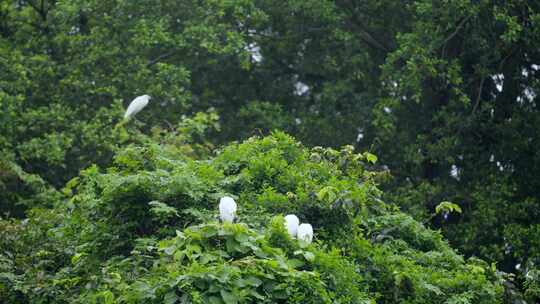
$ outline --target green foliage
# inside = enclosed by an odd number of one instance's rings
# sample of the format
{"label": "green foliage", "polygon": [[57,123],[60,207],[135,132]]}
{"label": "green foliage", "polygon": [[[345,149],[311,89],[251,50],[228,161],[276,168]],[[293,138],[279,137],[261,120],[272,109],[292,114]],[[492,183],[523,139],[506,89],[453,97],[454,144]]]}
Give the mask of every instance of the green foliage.
{"label": "green foliage", "polygon": [[151,206],[150,210],[160,221],[164,221],[171,217],[178,217],[179,213],[177,209],[173,207],[168,206],[167,204],[156,201],[151,201],[153,202],[147,203]]}
{"label": "green foliage", "polygon": [[[117,282],[104,283],[97,292],[86,295],[86,299],[95,299],[111,289],[118,302],[140,302],[149,301],[161,303],[178,301],[208,303],[243,303],[248,302],[273,303],[285,300],[292,303],[326,303],[331,301],[332,295],[324,281],[317,272],[317,262],[311,263],[305,256],[312,256],[311,261],[315,261],[315,254],[307,251],[302,254],[292,254],[291,250],[294,243],[283,234],[283,222],[281,220],[278,231],[269,230],[266,235],[240,224],[207,224],[190,227],[183,232],[177,231],[175,237],[161,240],[155,248],[155,262],[147,274],[128,284],[118,287]],[[368,296],[357,290],[357,286],[349,285],[348,298],[341,300],[350,303],[359,303]],[[285,244],[270,244],[271,240],[276,240],[272,233],[277,233],[284,237]],[[330,259],[326,254],[321,253],[320,260]],[[333,262],[339,266],[340,259]]]}
{"label": "green foliage", "polygon": [[7,159],[0,159],[0,214],[6,214],[15,217],[23,217],[25,209],[32,207],[43,205],[50,205],[49,200],[58,199],[61,195],[38,175],[27,173],[15,163]]}
{"label": "green foliage", "polygon": [[529,270],[528,270],[525,276],[526,280],[524,285],[525,287],[525,295],[530,302],[538,301],[540,298],[540,274],[539,270],[535,269],[531,269]]}
{"label": "green foliage", "polygon": [[457,213],[462,213],[462,210],[460,206],[451,202],[445,201],[437,205],[435,209],[436,214],[456,212]]}
{"label": "green foliage", "polygon": [[[364,154],[356,154],[348,146],[340,150],[304,147],[289,136],[279,132],[263,138],[251,138],[245,142],[224,147],[215,157],[197,160],[168,144],[147,143],[125,147],[114,158],[114,165],[104,171],[93,165],[65,186],[67,198],[54,200],[51,208],[32,208],[26,220],[0,220],[0,296],[14,303],[354,303],[502,303],[503,278],[489,265],[477,259],[465,260],[452,250],[440,235],[381,201],[376,181],[385,175],[367,170],[370,162]],[[315,229],[315,242],[305,247],[287,234],[281,214],[296,213],[302,221],[311,223]],[[217,202],[224,194],[236,196],[239,208],[237,224],[218,223]]]}
{"label": "green foliage", "polygon": [[[107,168],[110,187],[96,190],[88,199],[96,202],[95,216],[121,214],[111,227],[120,227],[127,221],[141,236],[159,231],[164,237],[175,230],[155,226],[209,219],[209,213],[195,205],[202,200],[207,204],[223,193],[234,194],[273,213],[291,210],[340,222],[335,209],[344,209],[353,215],[368,214],[368,206],[357,202],[375,201],[377,190],[364,181],[359,189],[339,180],[317,185],[343,172],[374,182],[384,182],[385,200],[396,203],[400,208],[441,231],[462,253],[496,262],[500,269],[517,273],[516,283],[525,282],[526,271],[516,269],[516,264],[539,264],[540,140],[538,96],[540,89],[540,6],[534,1],[427,1],[346,1],[304,0],[213,1],[42,0],[0,1],[0,214],[21,219],[33,207],[48,208],[64,196],[73,201],[81,200],[78,183],[89,189],[88,179]],[[225,151],[203,170],[193,177],[181,176],[174,186],[179,194],[182,182],[196,189],[169,204],[167,192],[157,195],[160,185],[144,186],[150,179],[167,179],[164,171],[190,159],[209,159],[217,145],[278,129],[288,131],[309,146],[339,147],[348,144],[367,153],[355,154],[348,149],[314,149],[302,157],[311,161],[307,169],[320,174],[304,185],[303,172],[287,170],[288,162],[297,156],[233,150]],[[115,128],[128,102],[142,93],[154,96],[150,104],[123,128]],[[104,189],[110,202],[142,196],[132,217],[121,202],[113,208],[101,203]],[[441,200],[458,202],[463,212],[433,217]],[[137,218],[152,209],[148,201],[158,201],[178,210],[180,217],[160,209],[137,224]],[[317,164],[328,160],[336,163],[335,171],[320,173]],[[160,162],[145,154],[167,155]],[[386,174],[372,174],[373,168],[385,168]],[[264,212],[252,225],[264,223]],[[206,186],[214,187],[207,195],[200,192]],[[104,292],[103,299],[111,299],[112,294]],[[85,231],[90,239],[97,231]],[[240,161],[233,153],[248,157]],[[160,143],[158,150],[148,142]],[[468,301],[469,296],[452,302]],[[207,184],[206,175],[215,182]]]}
{"label": "green foliage", "polygon": [[[539,188],[538,167],[538,121],[537,94],[539,82],[538,61],[538,43],[540,36],[536,24],[540,19],[540,6],[520,1],[507,1],[503,3],[484,1],[451,1],[442,3],[430,1],[415,1],[406,7],[411,16],[409,29],[396,35],[397,45],[389,54],[383,66],[382,80],[385,86],[384,92],[373,110],[375,131],[374,150],[380,158],[379,162],[388,166],[395,179],[386,186],[387,200],[395,202],[418,219],[429,220],[434,227],[441,228],[446,237],[466,254],[478,256],[497,263],[501,270],[525,274],[514,267],[529,260],[537,264],[538,237],[534,235],[538,221]],[[446,217],[430,217],[440,201],[457,201],[464,212],[451,214]]]}

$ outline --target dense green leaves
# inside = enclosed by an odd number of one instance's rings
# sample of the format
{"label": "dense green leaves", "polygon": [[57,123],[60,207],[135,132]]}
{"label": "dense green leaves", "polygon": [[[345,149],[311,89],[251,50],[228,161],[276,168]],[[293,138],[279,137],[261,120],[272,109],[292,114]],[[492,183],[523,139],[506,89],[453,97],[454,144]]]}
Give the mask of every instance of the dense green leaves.
{"label": "dense green leaves", "polygon": [[[358,1],[294,0],[218,1],[36,0],[20,1],[0,0],[0,210],[2,216],[23,218],[39,209],[46,210],[66,195],[73,210],[79,201],[94,201],[95,213],[82,217],[80,237],[90,240],[97,235],[96,246],[127,252],[130,242],[116,236],[116,231],[100,234],[102,226],[128,227],[124,236],[168,235],[175,230],[167,225],[180,223],[187,226],[212,216],[197,204],[207,207],[221,195],[235,195],[273,213],[292,211],[306,214],[316,224],[341,222],[339,209],[353,216],[366,216],[380,194],[372,182],[384,182],[385,198],[416,218],[440,230],[463,254],[480,257],[518,275],[516,283],[526,283],[529,300],[534,301],[535,281],[527,276],[540,261],[539,221],[540,123],[536,104],[540,83],[540,6],[534,1]],[[276,129],[287,131],[309,146],[352,146],[339,150],[314,149],[298,158],[289,147],[263,155],[259,150],[232,145],[206,166],[190,163],[187,159],[207,159],[219,144],[268,133]],[[115,129],[128,102],[142,93],[154,96],[150,104],[129,124]],[[370,181],[354,188],[334,177],[342,172]],[[290,160],[308,160],[309,183],[303,172],[286,170]],[[83,219],[104,216],[115,218],[114,223],[97,221],[90,230]],[[335,170],[320,171],[319,164],[325,161],[337,162]],[[99,301],[112,302],[115,295],[105,290]],[[463,212],[449,205],[436,208],[441,201],[453,201]],[[260,229],[265,214],[250,223]],[[449,302],[471,301],[470,295]],[[385,174],[371,174],[373,168],[383,169]],[[334,229],[319,234],[344,233]],[[184,170],[195,170],[192,175],[183,175]],[[100,188],[88,181],[95,177]],[[355,150],[370,151],[363,154],[351,153]],[[160,179],[164,184],[147,184]],[[130,203],[137,204],[130,215]],[[148,142],[161,143],[159,149]],[[60,214],[49,219],[60,221]]]}
{"label": "dense green leaves", "polygon": [[[538,31],[536,25],[540,16],[540,8],[537,4],[515,1],[500,3],[485,1],[452,1],[444,4],[428,1],[416,1],[409,7],[414,15],[411,31],[398,35],[398,47],[390,53],[384,66],[383,80],[387,87],[387,96],[381,99],[375,109],[377,132],[377,150],[383,164],[387,164],[396,178],[391,186],[391,199],[419,218],[428,218],[439,202],[449,200],[458,204],[464,210],[461,215],[434,217],[433,224],[442,228],[446,236],[466,253],[499,262],[498,266],[507,271],[516,271],[516,264],[537,263],[536,237],[532,236],[537,225],[538,193],[537,181],[538,149],[538,111],[535,105],[538,85]],[[524,274],[528,271],[523,268],[518,273]]]}
{"label": "dense green leaves", "polygon": [[[502,277],[490,266],[479,260],[465,260],[448,247],[440,235],[381,201],[375,182],[385,174],[367,171],[363,154],[354,154],[348,146],[340,150],[318,148],[307,149],[282,132],[263,138],[255,138],[226,147],[214,157],[197,161],[183,153],[181,147],[151,143],[126,147],[115,156],[115,165],[104,171],[92,166],[66,186],[67,198],[55,200],[51,209],[33,208],[26,221],[2,220],[0,255],[0,296],[13,302],[104,303],[391,303],[406,301],[412,303],[441,303],[448,300],[470,303],[497,303],[502,301]],[[289,237],[280,214],[292,212],[315,227],[315,243],[306,246]],[[218,223],[217,199],[224,194],[235,194],[239,206],[238,223]]]}

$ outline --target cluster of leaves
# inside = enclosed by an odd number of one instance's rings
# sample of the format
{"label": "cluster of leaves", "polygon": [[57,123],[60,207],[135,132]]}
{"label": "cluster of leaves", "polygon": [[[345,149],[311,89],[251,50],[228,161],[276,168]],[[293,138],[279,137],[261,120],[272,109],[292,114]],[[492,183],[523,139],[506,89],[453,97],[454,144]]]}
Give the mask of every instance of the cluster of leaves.
{"label": "cluster of leaves", "polygon": [[[393,201],[416,218],[441,229],[450,242],[468,256],[477,256],[498,264],[502,270],[516,272],[525,283],[527,273],[540,263],[539,217],[540,126],[537,102],[540,89],[540,5],[534,1],[476,1],[308,0],[206,1],[50,0],[0,1],[0,186],[0,212],[20,217],[28,207],[48,204],[45,196],[57,196],[60,188],[88,166],[108,167],[119,144],[143,142],[150,137],[168,145],[181,144],[187,155],[207,155],[215,145],[278,129],[292,133],[306,144],[337,147],[348,143],[379,155],[378,165],[389,170],[395,178],[384,186],[387,201]],[[135,96],[148,93],[155,98],[139,115],[141,132],[112,129],[122,115],[123,106]],[[338,199],[338,205],[349,205],[349,199],[338,185],[316,192],[320,201]],[[205,127],[217,124],[217,112],[224,131],[201,144],[187,146],[185,136],[198,141]],[[262,198],[298,200],[272,183],[284,182],[275,177],[265,188]],[[463,213],[441,211],[439,216],[432,216],[441,201],[454,201]],[[203,122],[186,133],[181,118],[183,114],[195,116],[188,124]],[[214,107],[216,111],[198,116],[194,113]]]}
{"label": "cluster of leaves", "polygon": [[[229,9],[229,5],[213,1],[199,7],[190,1],[167,3],[156,1],[133,3],[129,1],[33,1],[1,1],[0,6],[0,102],[0,149],[2,160],[16,164],[26,173],[37,174],[47,182],[58,188],[78,174],[79,170],[94,164],[105,166],[109,164],[118,143],[136,139],[112,128],[122,116],[123,107],[137,95],[150,94],[153,99],[147,110],[138,115],[146,123],[141,127],[147,135],[153,127],[176,128],[183,114],[193,114],[198,111],[208,111],[208,103],[201,102],[196,111],[190,111],[192,104],[198,104],[190,91],[190,74],[203,66],[210,56],[243,56],[235,53],[243,47],[242,41],[221,20],[223,10]],[[193,58],[188,62],[179,62],[177,58]]]}
{"label": "cluster of leaves", "polygon": [[[85,295],[85,300],[98,303],[107,298],[122,303],[146,303],[150,302],[165,303],[270,303],[329,303],[334,299],[342,303],[369,303],[367,294],[357,289],[361,286],[361,276],[351,271],[338,275],[337,271],[346,269],[351,266],[336,253],[332,255],[316,249],[301,249],[289,238],[284,230],[283,219],[274,221],[266,232],[251,230],[244,224],[224,225],[214,223],[190,227],[183,232],[178,231],[175,237],[162,240],[157,243],[152,239],[138,239],[143,245],[135,248],[134,254],[151,256],[154,260],[148,272],[133,280],[123,279],[134,264],[119,269],[118,265],[111,265],[106,269],[108,280],[104,280],[97,290]],[[321,264],[330,262],[335,269],[335,277],[332,282],[322,275],[329,265]]]}
{"label": "cluster of leaves", "polygon": [[[121,116],[122,107],[134,97],[144,93],[153,96],[151,104],[139,116],[146,124],[143,130],[148,131],[154,126],[166,127],[177,124],[181,115],[216,107],[228,127],[218,139],[226,141],[277,128],[294,131],[307,142],[314,143],[319,137],[325,145],[343,143],[334,134],[348,130],[347,139],[354,138],[357,126],[354,116],[368,112],[362,103],[355,102],[342,108],[342,96],[353,87],[355,97],[361,94],[352,84],[360,80],[379,82],[355,70],[363,66],[376,67],[383,62],[371,60],[368,54],[355,52],[362,46],[343,25],[344,18],[332,2],[315,0],[306,2],[286,1],[283,6],[276,6],[273,1],[177,1],[171,4],[153,0],[135,4],[128,1],[61,1],[33,0],[29,1],[2,1],[0,12],[0,105],[1,110],[0,145],[3,154],[29,173],[38,174],[57,188],[91,164],[107,165],[111,158],[119,135],[109,131]],[[313,103],[309,94],[299,95],[293,89],[304,82],[321,102]],[[254,59],[256,50],[260,50],[260,59]],[[325,74],[321,83],[311,83]],[[340,72],[339,66],[348,66],[347,71]],[[356,75],[354,79],[345,79],[350,74]],[[368,5],[365,9],[379,10]],[[352,44],[345,48],[340,43]]]}
{"label": "cluster of leaves", "polygon": [[540,200],[538,178],[539,150],[537,92],[540,88],[540,55],[538,51],[540,12],[540,5],[518,1],[508,1],[503,4],[486,1],[450,1],[443,6],[431,1],[415,1],[407,7],[415,17],[411,23],[411,29],[397,36],[398,47],[390,52],[384,65],[382,79],[386,86],[386,96],[380,99],[375,108],[374,122],[378,129],[376,153],[380,155],[383,163],[389,166],[396,179],[388,188],[390,195],[386,198],[398,203],[417,218],[427,220],[439,202],[449,200],[458,204],[464,213],[433,218],[432,224],[442,229],[446,237],[467,255],[475,255],[498,263],[500,269],[525,275],[529,269],[525,266],[539,263],[538,214]]}
{"label": "cluster of leaves", "polygon": [[[214,157],[198,160],[188,156],[180,146],[151,142],[125,147],[114,158],[114,164],[104,172],[94,167],[85,170],[63,189],[64,198],[54,201],[51,208],[32,208],[26,220],[0,220],[0,297],[11,303],[367,303],[503,303],[503,279],[492,266],[475,259],[466,260],[451,249],[438,232],[432,231],[381,200],[377,182],[387,177],[369,170],[375,160],[372,154],[355,154],[349,146],[339,150],[315,148],[309,150],[282,132],[268,137],[255,138],[225,147]],[[280,214],[294,213],[315,227],[315,243],[306,246],[289,237]],[[235,196],[239,205],[238,224],[222,224],[217,221],[217,200],[225,194]]]}

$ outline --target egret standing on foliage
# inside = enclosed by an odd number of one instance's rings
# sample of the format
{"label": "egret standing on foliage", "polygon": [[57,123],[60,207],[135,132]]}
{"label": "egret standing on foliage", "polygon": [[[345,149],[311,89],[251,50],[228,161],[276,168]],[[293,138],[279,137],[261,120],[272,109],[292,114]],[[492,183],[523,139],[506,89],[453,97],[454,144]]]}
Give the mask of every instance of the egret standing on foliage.
{"label": "egret standing on foliage", "polygon": [[313,234],[313,230],[311,225],[309,224],[304,223],[298,226],[297,238],[309,244],[310,243],[312,242]]}
{"label": "egret standing on foliage", "polygon": [[219,207],[220,217],[223,222],[228,222],[232,223],[234,220],[236,214],[237,206],[233,198],[226,196],[220,199]]}
{"label": "egret standing on foliage", "polygon": [[292,237],[296,237],[298,229],[299,224],[299,220],[297,216],[293,214],[290,214],[285,216],[285,225],[288,232],[291,236]]}
{"label": "egret standing on foliage", "polygon": [[152,98],[148,95],[143,95],[135,98],[129,105],[125,113],[124,118],[125,119],[129,120],[133,117],[145,107],[146,107],[149,102],[149,100]]}

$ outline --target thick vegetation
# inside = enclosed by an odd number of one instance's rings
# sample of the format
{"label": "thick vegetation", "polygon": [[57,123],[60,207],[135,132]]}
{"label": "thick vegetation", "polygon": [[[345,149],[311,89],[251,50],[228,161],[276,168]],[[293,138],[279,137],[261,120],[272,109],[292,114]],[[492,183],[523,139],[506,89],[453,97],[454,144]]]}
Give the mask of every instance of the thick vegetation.
{"label": "thick vegetation", "polygon": [[[537,103],[540,86],[540,1],[392,0],[280,0],[139,1],[115,0],[0,0],[0,216],[14,222],[48,210],[64,198],[63,187],[75,184],[81,170],[94,166],[104,171],[130,144],[141,148],[154,144],[175,145],[182,155],[206,160],[215,147],[279,129],[293,135],[307,146],[339,147],[346,145],[376,154],[380,160],[372,168],[386,171],[392,176],[381,181],[382,199],[398,206],[413,218],[441,231],[453,247],[468,257],[477,257],[516,277],[506,283],[507,293],[517,296],[515,286],[534,303],[540,294],[540,141],[540,117]],[[142,93],[152,95],[152,101],[127,128],[115,128],[128,102]],[[458,204],[462,213],[435,212],[442,200]],[[28,246],[39,247],[40,239],[36,231],[35,238],[26,240]]]}
{"label": "thick vegetation", "polygon": [[[453,251],[437,232],[429,230],[395,208],[382,202],[376,184],[381,174],[367,170],[374,159],[371,154],[355,154],[347,147],[341,150],[303,147],[286,134],[276,133],[263,139],[252,138],[241,144],[229,145],[212,158],[196,160],[181,152],[176,145],[158,144],[131,145],[115,154],[114,165],[106,170],[90,167],[66,185],[63,198],[50,203],[53,207],[32,209],[27,220],[2,220],[0,262],[0,297],[10,303],[350,303],[502,303],[502,280],[493,267],[477,259],[465,260]],[[281,214],[295,212],[301,219],[314,224],[316,242],[303,247],[287,234]],[[237,224],[220,224],[217,219],[217,199],[226,194],[236,196],[240,208]]]}

